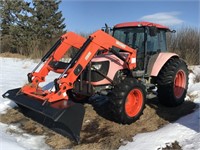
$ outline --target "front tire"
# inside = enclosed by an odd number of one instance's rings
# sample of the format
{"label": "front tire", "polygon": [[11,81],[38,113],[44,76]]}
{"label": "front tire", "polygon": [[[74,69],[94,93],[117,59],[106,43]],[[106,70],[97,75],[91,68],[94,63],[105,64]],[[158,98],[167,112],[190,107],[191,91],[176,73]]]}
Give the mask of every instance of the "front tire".
{"label": "front tire", "polygon": [[73,92],[70,90],[67,92],[69,98],[73,101],[79,103],[84,103],[88,102],[89,97],[84,95],[81,95],[77,93]]}
{"label": "front tire", "polygon": [[183,103],[187,92],[188,82],[188,71],[186,63],[182,60],[176,57],[172,58],[171,57],[163,67],[159,73],[157,78],[158,90],[158,96],[159,100],[163,105],[173,107],[177,106]]}
{"label": "front tire", "polygon": [[131,78],[126,78],[120,83],[115,86],[114,87],[111,93],[108,95],[110,100],[110,108],[113,114],[114,120],[119,123],[126,124],[130,124],[137,120],[142,114],[145,106],[146,94],[145,88],[138,80]]}

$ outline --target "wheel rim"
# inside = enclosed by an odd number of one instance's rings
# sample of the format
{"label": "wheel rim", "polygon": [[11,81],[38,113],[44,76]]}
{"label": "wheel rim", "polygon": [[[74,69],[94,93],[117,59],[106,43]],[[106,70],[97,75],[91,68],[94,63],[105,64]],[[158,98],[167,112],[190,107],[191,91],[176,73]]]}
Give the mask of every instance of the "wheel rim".
{"label": "wheel rim", "polygon": [[126,113],[129,117],[133,117],[137,115],[140,111],[142,107],[143,103],[143,95],[141,91],[142,90],[136,89],[134,89],[130,91],[126,99],[125,107],[125,111]]}
{"label": "wheel rim", "polygon": [[184,71],[183,70],[179,70],[176,75],[174,81],[174,94],[176,98],[180,98],[183,94],[185,90],[186,82],[186,76]]}

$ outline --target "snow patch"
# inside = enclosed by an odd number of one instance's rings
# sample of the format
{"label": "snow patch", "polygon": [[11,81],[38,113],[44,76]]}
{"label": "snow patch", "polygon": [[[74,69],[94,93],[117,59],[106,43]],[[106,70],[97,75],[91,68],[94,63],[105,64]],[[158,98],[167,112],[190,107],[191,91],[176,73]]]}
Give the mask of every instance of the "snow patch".
{"label": "snow patch", "polygon": [[[193,97],[193,100],[198,106],[194,112],[181,118],[175,122],[171,123],[156,131],[152,132],[139,134],[133,137],[133,142],[122,141],[126,145],[119,148],[121,150],[137,149],[138,150],[153,149],[157,149],[161,147],[165,147],[167,143],[171,143],[177,140],[181,146],[185,150],[190,149],[199,150],[200,140],[199,126],[200,122],[199,111],[200,113],[200,83],[195,83],[194,80],[196,76],[200,74],[200,66],[192,66],[192,71],[189,76],[188,95],[186,99],[189,100]],[[27,78],[26,74],[32,71],[32,70],[37,64],[32,60],[27,59],[25,60],[9,58],[0,58],[0,93],[1,95],[7,91],[7,90],[20,87],[27,83]],[[32,149],[38,149],[47,150],[52,149],[45,144],[45,136],[36,136],[24,133],[18,128],[17,124],[11,126],[0,123],[0,149],[7,149],[12,150],[19,149],[17,150]],[[16,106],[16,104],[4,98],[0,97],[0,114],[5,113],[6,109]],[[53,74],[50,76],[48,76],[48,80],[51,81],[59,75]],[[50,84],[43,85],[43,88],[48,89],[52,87],[52,83],[48,83]],[[10,129],[18,131],[13,133],[11,133],[6,131]]]}

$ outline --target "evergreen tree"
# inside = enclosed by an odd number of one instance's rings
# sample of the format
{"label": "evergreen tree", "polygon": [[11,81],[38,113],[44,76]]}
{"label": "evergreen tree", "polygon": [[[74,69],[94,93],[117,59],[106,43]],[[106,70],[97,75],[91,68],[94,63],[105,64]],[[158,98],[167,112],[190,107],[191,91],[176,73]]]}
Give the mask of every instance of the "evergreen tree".
{"label": "evergreen tree", "polygon": [[32,27],[39,37],[44,37],[48,39],[53,38],[59,36],[64,32],[65,24],[63,24],[64,18],[62,18],[62,14],[61,11],[58,11],[58,7],[61,1],[59,0],[43,0],[37,1],[39,0],[33,0],[32,23]]}
{"label": "evergreen tree", "polygon": [[3,0],[5,1],[0,1],[0,7],[1,21],[0,25],[1,33],[1,52],[7,51],[8,52],[18,52],[17,49],[17,48],[19,45],[20,40],[19,39],[20,35],[24,33],[25,24],[24,20],[28,20],[24,17],[28,18],[27,13],[29,9],[29,3],[22,0],[15,1],[9,0]]}
{"label": "evergreen tree", "polygon": [[64,22],[64,18],[62,18],[62,12],[58,10],[59,6],[59,4],[62,2],[59,0],[43,0],[37,1],[39,0],[33,0],[33,5],[31,13],[32,14],[31,19],[32,17],[31,22],[32,26],[31,27],[33,31],[35,40],[34,40],[37,46],[36,48],[35,46],[35,50],[46,51],[52,46],[59,36],[63,34],[65,31],[64,32],[65,24],[62,22]]}
{"label": "evergreen tree", "polygon": [[15,1],[11,0],[0,1],[1,25],[0,27],[1,31],[1,53],[6,51],[11,52],[16,52],[25,55],[31,55],[34,53],[35,57],[46,51],[59,36],[64,33],[65,24],[63,23],[64,19],[62,17],[62,13],[59,9],[60,0],[34,0],[30,3],[26,2],[23,0],[19,0]]}

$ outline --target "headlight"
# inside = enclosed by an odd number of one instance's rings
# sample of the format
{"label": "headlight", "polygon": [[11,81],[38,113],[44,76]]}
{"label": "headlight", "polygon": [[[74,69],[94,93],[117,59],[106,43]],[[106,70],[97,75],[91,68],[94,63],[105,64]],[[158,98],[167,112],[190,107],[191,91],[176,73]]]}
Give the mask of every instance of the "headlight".
{"label": "headlight", "polygon": [[100,70],[102,66],[102,64],[94,64],[92,65],[96,70]]}

